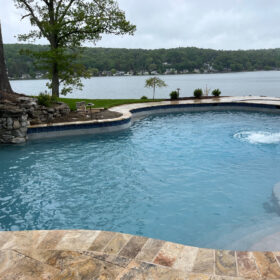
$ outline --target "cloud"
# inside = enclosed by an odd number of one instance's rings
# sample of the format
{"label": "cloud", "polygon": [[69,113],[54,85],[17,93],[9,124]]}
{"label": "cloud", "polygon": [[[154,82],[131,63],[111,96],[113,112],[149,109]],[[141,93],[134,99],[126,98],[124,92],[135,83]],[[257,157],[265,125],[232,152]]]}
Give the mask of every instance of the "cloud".
{"label": "cloud", "polygon": [[[102,40],[97,43],[97,46],[108,47],[137,48],[146,48],[150,49],[159,48],[168,48],[192,46],[205,48],[224,49],[242,49],[275,48],[280,46],[280,26],[279,22],[280,6],[278,0],[232,0],[228,1],[222,0],[140,0],[119,0],[118,2],[121,9],[125,11],[128,19],[133,23],[137,25],[137,30],[134,36],[114,36],[104,35]],[[0,18],[2,21],[4,38],[5,42],[10,43],[16,42],[15,35],[26,32],[31,28],[27,21],[20,21],[21,12],[14,7],[12,0],[0,0]],[[85,45],[92,46],[89,41]],[[41,44],[46,41],[40,41]]]}

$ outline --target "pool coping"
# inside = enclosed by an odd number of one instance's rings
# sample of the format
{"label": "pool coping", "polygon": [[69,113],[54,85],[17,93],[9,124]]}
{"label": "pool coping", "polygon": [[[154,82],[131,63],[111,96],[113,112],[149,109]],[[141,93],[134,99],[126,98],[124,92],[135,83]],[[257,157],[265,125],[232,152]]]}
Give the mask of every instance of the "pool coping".
{"label": "pool coping", "polygon": [[40,231],[0,232],[0,279],[120,279],[124,280],[131,279],[170,279],[215,280],[280,279],[280,252],[248,252],[205,249],[178,244],[135,235],[103,231],[73,230],[57,230],[51,231],[44,230]]}
{"label": "pool coping", "polygon": [[117,131],[129,128],[137,118],[151,114],[155,114],[173,112],[191,112],[198,111],[221,110],[233,110],[256,111],[280,113],[280,98],[249,96],[242,97],[227,97],[191,100],[167,101],[144,103],[139,103],[127,104],[113,107],[109,110],[122,114],[119,118],[97,120],[81,121],[58,123],[33,125],[28,127],[28,135],[29,139],[36,139],[54,137],[87,134],[93,134]]}

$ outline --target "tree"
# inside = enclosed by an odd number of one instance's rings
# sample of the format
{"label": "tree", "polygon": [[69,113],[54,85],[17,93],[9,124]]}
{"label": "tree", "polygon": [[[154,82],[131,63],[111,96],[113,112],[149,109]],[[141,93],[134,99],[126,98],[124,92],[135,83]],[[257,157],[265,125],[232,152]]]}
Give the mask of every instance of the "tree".
{"label": "tree", "polygon": [[164,81],[157,77],[155,77],[147,79],[145,83],[145,87],[149,88],[153,88],[153,100],[155,96],[155,91],[156,87],[160,88],[162,87],[166,87],[167,85]]}
{"label": "tree", "polygon": [[11,93],[13,92],[9,81],[7,71],[4,54],[3,42],[1,28],[1,22],[0,25],[0,99],[2,96],[1,92],[7,93]]}
{"label": "tree", "polygon": [[27,13],[21,18],[29,18],[31,25],[37,28],[31,31],[27,34],[20,35],[18,39],[25,41],[39,39],[45,37],[49,42],[49,50],[28,53],[37,59],[39,64],[47,70],[51,82],[47,85],[51,88],[53,96],[59,96],[61,83],[64,86],[60,94],[66,94],[72,91],[72,85],[80,89],[82,85],[80,77],[88,78],[90,76],[85,67],[81,64],[77,63],[77,59],[82,51],[82,43],[86,41],[91,41],[94,43],[102,38],[102,34],[110,34],[121,35],[128,34],[133,35],[136,27],[126,20],[124,11],[120,10],[115,0],[14,0],[18,8],[23,8]]}

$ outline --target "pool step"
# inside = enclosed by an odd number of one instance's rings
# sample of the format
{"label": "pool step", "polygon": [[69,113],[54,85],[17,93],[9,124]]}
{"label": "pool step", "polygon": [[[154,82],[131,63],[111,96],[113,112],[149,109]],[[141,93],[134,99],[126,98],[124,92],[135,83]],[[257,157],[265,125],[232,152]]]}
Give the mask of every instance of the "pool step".
{"label": "pool step", "polygon": [[280,232],[278,232],[267,236],[256,243],[252,246],[251,246],[250,250],[255,251],[265,251],[269,250],[274,251],[279,251],[280,249]]}
{"label": "pool step", "polygon": [[280,217],[276,216],[268,221],[264,221],[260,224],[256,225],[252,225],[245,228],[246,227],[239,228],[230,233],[225,235],[220,239],[213,242],[206,247],[225,249],[238,250],[242,251],[246,250],[261,251],[280,251]]}
{"label": "pool step", "polygon": [[273,187],[272,195],[275,203],[278,210],[280,211],[280,183],[279,181],[276,185],[275,183],[274,189]]}

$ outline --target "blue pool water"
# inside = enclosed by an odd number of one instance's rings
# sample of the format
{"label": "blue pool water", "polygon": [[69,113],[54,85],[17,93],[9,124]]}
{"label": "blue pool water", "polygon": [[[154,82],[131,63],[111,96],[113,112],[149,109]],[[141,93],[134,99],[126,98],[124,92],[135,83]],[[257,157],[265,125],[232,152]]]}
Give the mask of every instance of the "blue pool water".
{"label": "blue pool water", "polygon": [[273,186],[280,181],[280,116],[271,114],[234,112],[208,112],[204,113],[186,113],[151,116],[138,121],[128,130],[117,133],[103,135],[71,137],[30,142],[21,146],[0,146],[0,230],[65,229],[98,229],[123,232],[151,237],[195,246],[234,249],[243,245],[242,249],[247,249],[259,238],[276,231],[280,231],[280,219],[277,209],[271,200]]}

